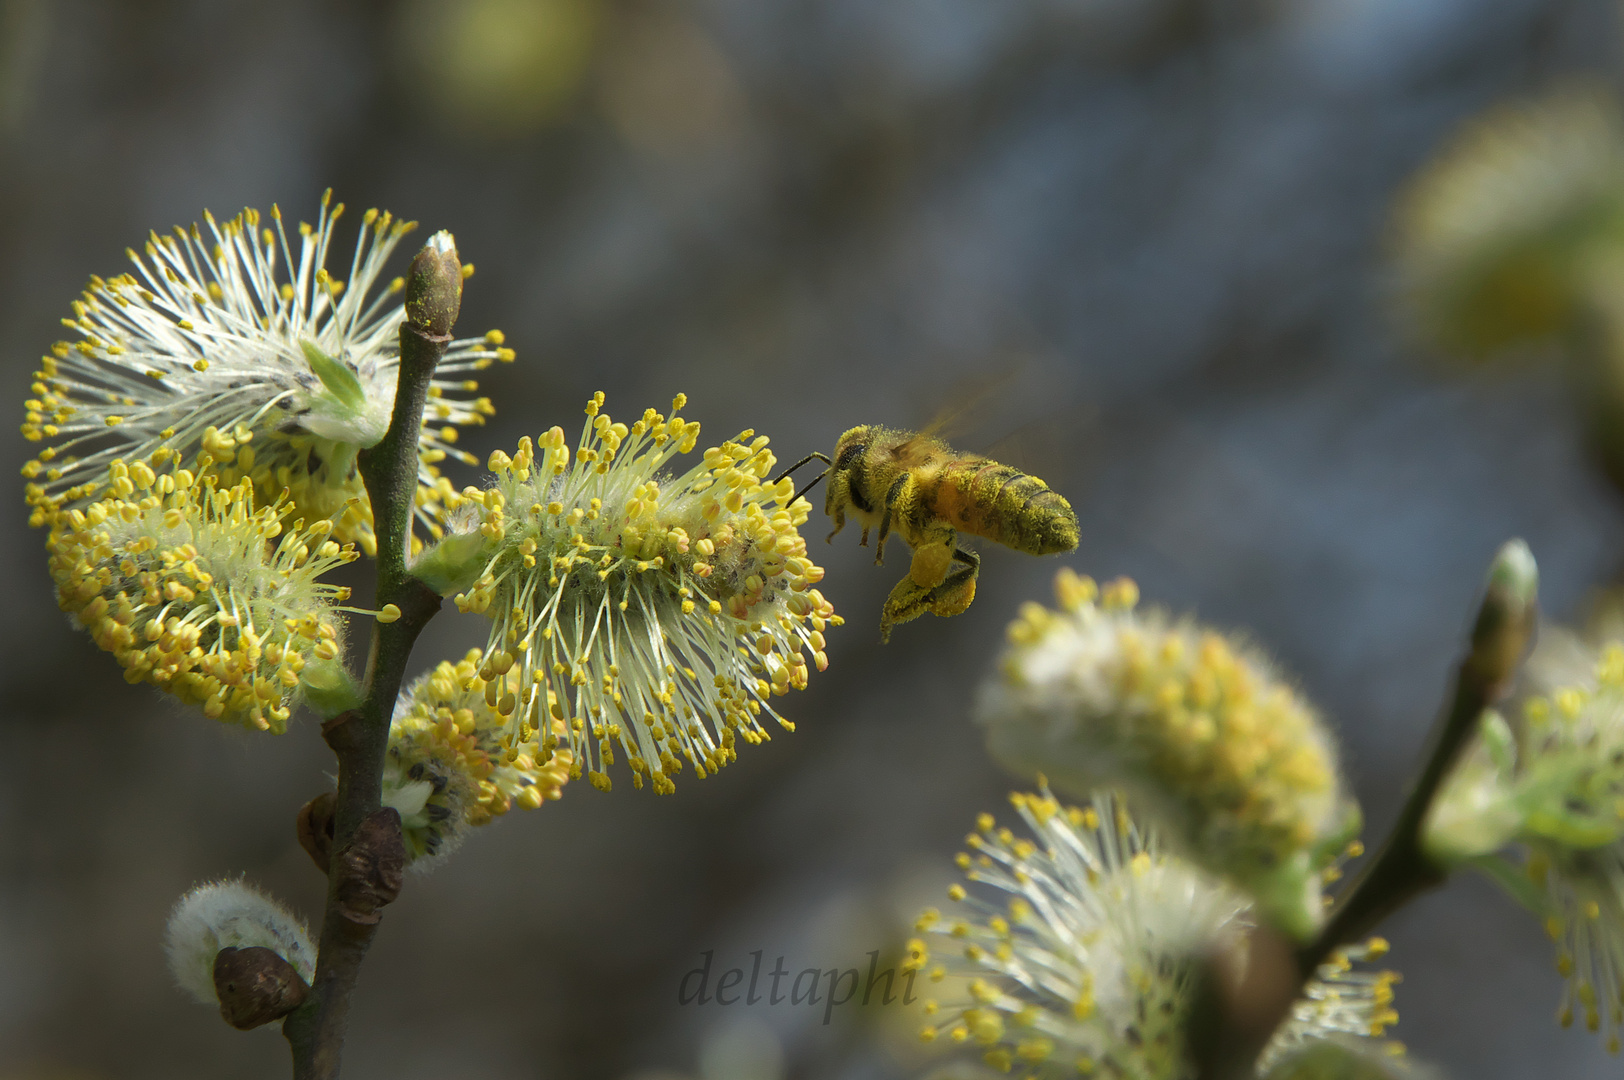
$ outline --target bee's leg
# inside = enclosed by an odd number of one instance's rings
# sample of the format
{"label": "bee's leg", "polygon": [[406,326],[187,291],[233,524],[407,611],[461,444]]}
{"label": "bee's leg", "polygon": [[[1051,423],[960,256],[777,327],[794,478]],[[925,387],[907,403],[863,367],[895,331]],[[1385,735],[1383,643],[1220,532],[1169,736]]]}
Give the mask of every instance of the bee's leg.
{"label": "bee's leg", "polygon": [[[969,607],[974,598],[979,568],[979,556],[973,552],[951,546],[946,547],[934,542],[916,549],[914,566],[918,567],[920,554],[942,552],[942,571],[934,585],[920,585],[912,572],[893,588],[883,607],[881,625],[882,642],[888,641],[891,630],[895,625],[912,620],[928,612],[945,617],[961,613]],[[956,561],[967,564],[948,575],[947,568]]]}
{"label": "bee's leg", "polygon": [[893,517],[903,521],[909,521],[917,507],[919,491],[910,474],[904,471],[892,484],[887,494],[879,528],[876,546],[876,565],[883,565],[884,548],[890,531]]}
{"label": "bee's leg", "polygon": [[847,471],[829,473],[826,507],[830,512],[834,527],[825,539],[827,544],[843,529],[845,522],[844,508],[849,497],[850,485]]}
{"label": "bee's leg", "polygon": [[929,589],[940,585],[946,577],[955,556],[956,530],[946,522],[937,519],[915,528],[913,535],[914,546],[909,575],[914,584]]}
{"label": "bee's leg", "polygon": [[930,609],[930,595],[933,590],[919,587],[906,575],[891,591],[883,607],[880,629],[882,643],[888,642],[893,626],[917,618]]}
{"label": "bee's leg", "polygon": [[953,560],[967,564],[947,575],[943,582],[931,590],[929,596],[929,606],[932,613],[938,616],[948,617],[962,613],[970,606],[974,599],[979,571],[979,557],[975,552],[957,548],[952,553]]}

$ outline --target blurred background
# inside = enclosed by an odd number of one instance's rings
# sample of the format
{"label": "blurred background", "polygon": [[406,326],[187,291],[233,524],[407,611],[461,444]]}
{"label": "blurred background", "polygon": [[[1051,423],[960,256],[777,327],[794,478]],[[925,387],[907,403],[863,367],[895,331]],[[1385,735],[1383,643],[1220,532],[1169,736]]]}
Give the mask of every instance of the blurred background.
{"label": "blurred background", "polygon": [[[968,399],[963,447],[992,452],[1050,480],[1079,510],[1084,540],[1073,556],[1041,561],[985,544],[979,600],[962,618],[911,623],[879,647],[877,614],[905,559],[877,568],[850,532],[814,551],[846,628],[831,634],[831,668],[786,704],[800,728],[668,798],[571,784],[562,801],[482,828],[440,871],[414,879],[383,925],[355,1000],[345,1076],[754,1080],[915,1077],[929,1067],[899,1006],[839,1009],[678,1005],[678,983],[711,950],[717,971],[783,955],[789,971],[892,959],[919,907],[939,901],[961,836],[982,809],[1013,817],[966,704],[1020,601],[1045,598],[1059,561],[1101,578],[1132,574],[1148,599],[1251,634],[1333,718],[1374,839],[1385,829],[1440,699],[1488,560],[1505,537],[1523,535],[1540,560],[1545,611],[1565,619],[1620,568],[1624,506],[1595,463],[1560,365],[1438,366],[1402,332],[1389,247],[1394,198],[1464,120],[1585,76],[1611,94],[1623,43],[1613,0],[414,0],[408,2],[0,0],[0,370],[19,423],[31,372],[88,275],[116,273],[147,231],[255,205],[313,219],[321,190],[451,230],[472,263],[461,329],[503,328],[520,361],[487,373],[498,416],[462,442],[480,456],[558,423],[573,431],[584,397],[603,388],[617,417],[686,393],[711,442],[753,426],[791,461],[860,422],[915,426]],[[328,785],[331,758],[308,717],[279,738],[227,730],[123,680],[58,612],[19,496],[0,530],[10,609],[0,635],[0,1079],[286,1077],[289,1056],[277,1030],[237,1033],[172,988],[159,943],[167,909],[193,883],[241,872],[313,917],[324,886],[292,835],[296,809]],[[1403,1041],[1455,1077],[1617,1076],[1597,1037],[1555,1025],[1560,982],[1541,928],[1484,884],[1460,879],[1390,921]],[[484,639],[485,621],[450,612],[420,644],[419,671]]]}

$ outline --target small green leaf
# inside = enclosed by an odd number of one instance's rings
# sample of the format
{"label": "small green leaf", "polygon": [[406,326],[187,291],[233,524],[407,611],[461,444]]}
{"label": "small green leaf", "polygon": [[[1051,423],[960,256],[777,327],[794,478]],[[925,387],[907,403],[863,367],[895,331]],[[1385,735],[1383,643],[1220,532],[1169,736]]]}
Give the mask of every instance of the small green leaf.
{"label": "small green leaf", "polygon": [[1502,715],[1493,709],[1484,711],[1480,720],[1480,736],[1492,762],[1502,779],[1509,779],[1515,774],[1516,750],[1515,736]]}
{"label": "small green leaf", "polygon": [[1335,822],[1311,850],[1310,865],[1317,870],[1330,865],[1345,853],[1349,844],[1358,837],[1363,827],[1362,811],[1357,802],[1350,798],[1344,800],[1337,810]]}
{"label": "small green leaf", "polygon": [[1554,760],[1543,760],[1521,780],[1515,802],[1523,821],[1520,833],[1525,836],[1545,837],[1567,848],[1584,849],[1605,846],[1616,842],[1624,832],[1624,821],[1617,815],[1611,775],[1597,775],[1595,764],[1582,752]]}
{"label": "small green leaf", "polygon": [[309,365],[323,385],[342,405],[353,411],[359,412],[365,404],[365,392],[355,374],[347,366],[325,353],[311,342],[302,340],[300,344]]}
{"label": "small green leaf", "polygon": [[1583,850],[1610,845],[1620,837],[1621,825],[1614,814],[1598,812],[1588,806],[1582,805],[1562,810],[1536,809],[1529,812],[1524,823],[1523,832],[1552,840],[1565,847]]}
{"label": "small green leaf", "polygon": [[1287,1049],[1265,1075],[1264,1080],[1396,1080],[1419,1075],[1404,1056],[1393,1052],[1391,1044],[1379,1039],[1334,1035],[1312,1039]]}

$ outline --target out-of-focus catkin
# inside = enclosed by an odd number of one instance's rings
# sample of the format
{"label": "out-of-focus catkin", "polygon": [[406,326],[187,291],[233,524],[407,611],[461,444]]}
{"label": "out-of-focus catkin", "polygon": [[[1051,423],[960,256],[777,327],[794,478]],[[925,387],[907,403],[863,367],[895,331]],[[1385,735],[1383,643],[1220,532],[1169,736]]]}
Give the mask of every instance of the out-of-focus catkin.
{"label": "out-of-focus catkin", "polygon": [[1344,792],[1332,739],[1315,711],[1256,652],[1213,630],[1138,608],[1138,588],[1126,578],[1099,589],[1092,580],[1063,569],[1056,581],[1059,611],[1028,603],[1009,629],[1009,649],[981,694],[978,713],[994,757],[1022,774],[1046,774],[1057,788],[1083,797],[1098,789],[1122,789],[1189,856],[1249,891],[1272,921],[1298,937],[1310,934],[1322,919],[1321,873],[1357,830],[1358,810]]}

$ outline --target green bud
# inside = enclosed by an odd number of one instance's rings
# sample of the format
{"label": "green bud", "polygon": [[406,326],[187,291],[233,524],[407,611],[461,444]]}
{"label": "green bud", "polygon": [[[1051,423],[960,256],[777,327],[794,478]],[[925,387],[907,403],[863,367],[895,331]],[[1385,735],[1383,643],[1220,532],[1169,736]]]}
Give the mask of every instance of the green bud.
{"label": "green bud", "polygon": [[1486,593],[1472,632],[1470,664],[1477,679],[1490,688],[1490,700],[1503,693],[1522,658],[1533,630],[1537,608],[1538,571],[1534,558],[1526,543],[1514,538],[1502,546],[1489,570]]}
{"label": "green bud", "polygon": [[443,229],[433,235],[414,259],[408,274],[405,295],[405,308],[410,325],[425,333],[437,337],[448,337],[459,315],[463,279],[462,268],[452,235]]}
{"label": "green bud", "polygon": [[1514,771],[1515,761],[1515,739],[1503,717],[1494,710],[1485,710],[1479,722],[1478,737],[1457,762],[1434,799],[1421,830],[1422,847],[1430,859],[1446,869],[1494,852],[1511,842],[1522,827],[1526,811],[1520,808]]}
{"label": "green bud", "polygon": [[1537,564],[1527,543],[1518,537],[1504,543],[1489,571],[1488,582],[1491,591],[1497,591],[1519,610],[1531,607],[1537,600],[1538,573]]}
{"label": "green bud", "polygon": [[411,574],[441,596],[448,596],[471,587],[484,570],[490,555],[490,542],[479,532],[452,534],[422,553],[411,567]]}
{"label": "green bud", "polygon": [[363,698],[362,691],[340,659],[324,660],[312,657],[306,664],[300,675],[300,683],[306,703],[325,719],[330,719],[359,706]]}
{"label": "green bud", "polygon": [[1274,866],[1259,868],[1235,865],[1230,868],[1230,878],[1254,898],[1264,922],[1299,942],[1310,940],[1323,924],[1325,912],[1320,871],[1313,866],[1309,851],[1299,850]]}

